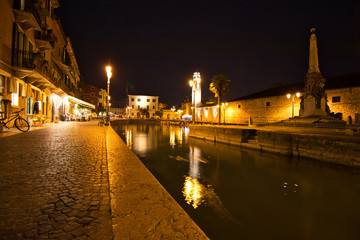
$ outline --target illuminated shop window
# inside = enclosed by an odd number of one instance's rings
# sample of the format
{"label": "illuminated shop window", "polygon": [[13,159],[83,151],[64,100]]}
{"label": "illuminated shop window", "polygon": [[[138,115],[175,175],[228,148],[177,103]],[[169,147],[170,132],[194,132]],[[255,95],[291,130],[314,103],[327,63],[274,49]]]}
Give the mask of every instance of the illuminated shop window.
{"label": "illuminated shop window", "polygon": [[19,100],[18,102],[19,98],[19,82],[16,82],[17,86],[17,91],[16,93],[12,93],[12,106],[18,106],[19,104]]}

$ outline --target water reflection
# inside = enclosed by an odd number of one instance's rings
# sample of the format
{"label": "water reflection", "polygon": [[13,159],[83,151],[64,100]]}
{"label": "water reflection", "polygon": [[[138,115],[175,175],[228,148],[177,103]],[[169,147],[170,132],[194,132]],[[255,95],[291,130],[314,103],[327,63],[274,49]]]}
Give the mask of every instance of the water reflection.
{"label": "water reflection", "polygon": [[[118,125],[117,131],[140,159],[166,189],[206,233],[212,239],[291,239],[295,240],[312,239],[359,239],[360,233],[357,222],[360,211],[360,174],[359,170],[349,169],[299,158],[292,159],[272,154],[253,151],[227,145],[208,142],[188,137],[188,129],[175,127],[145,124]],[[243,223],[244,227],[239,227]]]}
{"label": "water reflection", "polygon": [[183,137],[183,132],[182,128],[177,127],[173,126],[169,126],[169,133],[170,137],[169,142],[171,147],[174,148],[176,144],[176,143],[181,146],[182,145]]}

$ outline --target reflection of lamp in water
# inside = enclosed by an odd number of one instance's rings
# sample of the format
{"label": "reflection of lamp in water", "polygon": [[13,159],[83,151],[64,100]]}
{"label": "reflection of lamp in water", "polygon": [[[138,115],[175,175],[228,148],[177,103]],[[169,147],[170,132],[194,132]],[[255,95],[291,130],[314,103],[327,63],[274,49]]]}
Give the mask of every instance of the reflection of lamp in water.
{"label": "reflection of lamp in water", "polygon": [[132,131],[130,130],[126,130],[126,140],[127,146],[131,148],[132,142]]}
{"label": "reflection of lamp in water", "polygon": [[198,180],[193,178],[189,176],[186,176],[183,190],[183,194],[185,198],[185,200],[188,204],[193,206],[196,209],[203,201],[204,203],[204,196],[203,191],[204,193],[203,185],[200,184]]}
{"label": "reflection of lamp in water", "polygon": [[186,176],[183,190],[183,194],[187,203],[192,205],[195,209],[196,208],[204,201],[203,191],[204,193],[204,186],[200,184],[197,178],[199,178],[200,174],[200,169],[199,167],[200,163],[199,158],[201,154],[200,153],[200,149],[194,146],[190,148],[189,159],[190,164],[189,169],[189,176]]}

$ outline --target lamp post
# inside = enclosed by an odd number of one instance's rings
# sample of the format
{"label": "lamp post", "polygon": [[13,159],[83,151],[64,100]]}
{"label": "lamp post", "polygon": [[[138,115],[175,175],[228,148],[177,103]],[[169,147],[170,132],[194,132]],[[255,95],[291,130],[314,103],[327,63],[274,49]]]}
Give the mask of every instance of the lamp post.
{"label": "lamp post", "polygon": [[292,118],[294,118],[294,101],[295,97],[299,98],[300,97],[300,93],[298,92],[295,94],[289,94],[291,93],[287,94],[287,98],[289,99],[292,98]]}
{"label": "lamp post", "polygon": [[110,108],[110,79],[112,76],[112,67],[110,66],[106,66],[107,78],[108,78],[107,85],[107,96],[108,94],[107,99],[108,97],[107,102],[107,115],[105,125],[109,125],[110,123],[110,118],[109,114]]}
{"label": "lamp post", "polygon": [[226,108],[228,105],[228,103],[222,103],[222,105],[224,112],[224,126],[226,122],[225,119]]}
{"label": "lamp post", "polygon": [[190,80],[189,83],[190,87],[192,87],[193,91],[193,111],[192,116],[193,114],[193,121],[195,124],[196,116],[196,100],[195,96],[197,85],[200,84],[200,76],[194,75],[194,76],[193,80]]}

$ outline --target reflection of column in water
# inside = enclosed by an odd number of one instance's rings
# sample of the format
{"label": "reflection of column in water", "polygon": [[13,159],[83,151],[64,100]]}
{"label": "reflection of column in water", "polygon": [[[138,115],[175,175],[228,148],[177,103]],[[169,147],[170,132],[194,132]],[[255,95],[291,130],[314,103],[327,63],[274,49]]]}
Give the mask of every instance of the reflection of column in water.
{"label": "reflection of column in water", "polygon": [[171,127],[170,125],[170,132],[169,130],[170,138],[169,142],[172,147],[173,149],[175,145],[176,145],[175,142],[176,141],[175,130],[172,125]]}
{"label": "reflection of column in water", "polygon": [[199,148],[195,146],[191,146],[190,148],[189,159],[190,164],[189,169],[189,173],[190,177],[195,178],[197,178],[196,179],[200,177],[200,162],[199,160],[201,156],[201,152]]}
{"label": "reflection of column in water", "polygon": [[177,131],[177,140],[180,146],[181,144],[182,146],[182,128],[179,128],[178,126]]}
{"label": "reflection of column in water", "polygon": [[131,148],[132,144],[132,130],[126,128],[126,142],[128,147]]}

